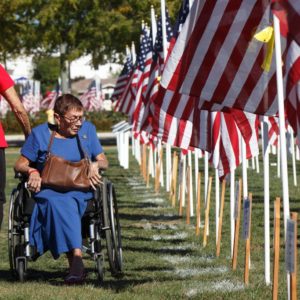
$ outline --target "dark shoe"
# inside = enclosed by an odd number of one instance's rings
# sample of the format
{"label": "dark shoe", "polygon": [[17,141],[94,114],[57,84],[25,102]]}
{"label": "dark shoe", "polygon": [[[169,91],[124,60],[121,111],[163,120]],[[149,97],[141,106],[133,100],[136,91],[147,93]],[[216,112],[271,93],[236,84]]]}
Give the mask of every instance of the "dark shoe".
{"label": "dark shoe", "polygon": [[84,283],[86,276],[86,274],[84,273],[81,275],[74,275],[70,274],[65,277],[64,282],[65,284],[70,285],[80,285]]}

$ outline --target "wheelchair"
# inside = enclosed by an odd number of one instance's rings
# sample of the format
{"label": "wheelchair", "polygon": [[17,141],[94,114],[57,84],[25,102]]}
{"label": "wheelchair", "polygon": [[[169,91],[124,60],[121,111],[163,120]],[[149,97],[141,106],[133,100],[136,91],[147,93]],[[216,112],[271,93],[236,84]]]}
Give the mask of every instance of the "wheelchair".
{"label": "wheelchair", "polygon": [[[92,199],[88,201],[87,208],[82,218],[82,237],[83,243],[82,248],[83,252],[87,253],[95,262],[95,270],[98,276],[98,281],[103,282],[104,278],[104,253],[106,248],[107,257],[112,276],[118,277],[122,275],[122,252],[121,229],[119,218],[116,195],[113,184],[104,177],[103,181],[97,186]],[[12,191],[10,199],[8,227],[8,246],[10,269],[13,276],[21,282],[25,281],[27,275],[28,263],[36,260],[39,256],[35,248],[29,244],[29,227],[31,215],[34,207],[35,202],[30,192],[26,186],[26,177],[20,174],[15,174],[20,181],[17,187]]]}

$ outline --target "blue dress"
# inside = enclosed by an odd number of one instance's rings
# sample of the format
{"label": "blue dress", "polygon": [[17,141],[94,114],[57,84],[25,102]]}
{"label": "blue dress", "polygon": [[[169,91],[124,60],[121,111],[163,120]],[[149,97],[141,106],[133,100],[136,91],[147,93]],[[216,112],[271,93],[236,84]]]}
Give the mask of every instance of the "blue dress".
{"label": "blue dress", "polygon": [[[92,192],[73,191],[65,192],[58,192],[48,188],[47,187],[34,195],[36,202],[30,222],[30,244],[36,247],[40,255],[49,250],[55,259],[62,253],[68,252],[73,249],[82,247],[81,220],[87,205],[87,201],[93,197]],[[47,123],[45,123],[33,129],[31,134],[25,142],[21,150],[21,154],[33,162],[37,162],[37,169],[42,170],[44,164],[51,133]],[[96,156],[103,152],[102,147],[97,137],[95,126],[86,121],[82,126],[78,133],[82,146],[90,158],[94,160]],[[71,161],[78,161],[82,159],[76,137],[63,139],[56,138],[55,137],[50,152]]]}

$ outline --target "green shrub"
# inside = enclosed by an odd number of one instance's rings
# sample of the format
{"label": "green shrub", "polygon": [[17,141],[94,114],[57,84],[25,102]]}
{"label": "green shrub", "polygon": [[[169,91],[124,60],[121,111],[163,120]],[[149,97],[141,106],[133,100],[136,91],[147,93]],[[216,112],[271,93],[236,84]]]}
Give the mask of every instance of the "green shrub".
{"label": "green shrub", "polygon": [[[92,122],[96,127],[97,131],[111,131],[111,126],[121,121],[126,119],[126,116],[120,113],[115,112],[111,111],[104,111],[100,112],[86,112],[86,119]],[[4,118],[0,118],[1,122],[6,134],[22,134],[21,128],[14,115],[10,110]],[[32,127],[34,127],[47,121],[47,116],[44,110],[37,113],[29,116]]]}

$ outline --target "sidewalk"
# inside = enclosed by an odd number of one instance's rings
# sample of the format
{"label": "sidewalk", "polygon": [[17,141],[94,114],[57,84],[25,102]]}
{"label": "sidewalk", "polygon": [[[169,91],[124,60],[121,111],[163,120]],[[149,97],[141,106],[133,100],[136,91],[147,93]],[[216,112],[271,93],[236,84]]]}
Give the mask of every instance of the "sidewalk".
{"label": "sidewalk", "polygon": [[[101,144],[105,146],[108,145],[116,145],[116,137],[114,133],[110,132],[98,132],[97,135],[99,139],[100,137],[101,143]],[[10,147],[19,147],[23,145],[25,138],[24,140],[24,135],[6,135],[5,137],[7,142]]]}

